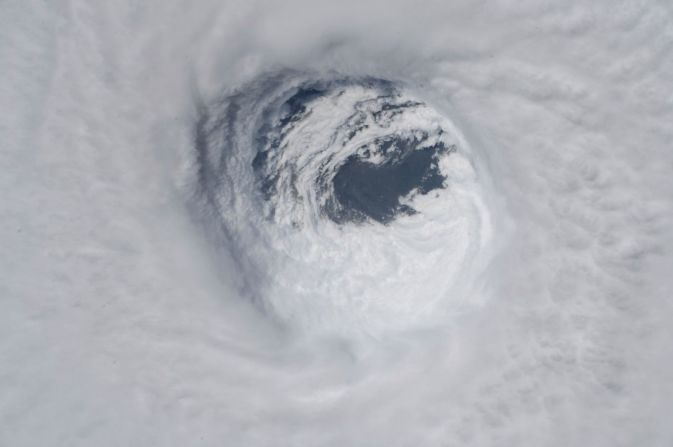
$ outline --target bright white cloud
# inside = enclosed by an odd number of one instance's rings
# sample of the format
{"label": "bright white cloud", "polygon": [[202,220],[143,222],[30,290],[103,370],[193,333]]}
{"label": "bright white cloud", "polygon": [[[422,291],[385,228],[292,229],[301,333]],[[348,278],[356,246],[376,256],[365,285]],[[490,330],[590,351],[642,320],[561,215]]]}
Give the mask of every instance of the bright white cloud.
{"label": "bright white cloud", "polygon": [[[524,2],[319,2],[119,1],[104,3],[12,1],[0,5],[0,120],[2,205],[0,327],[0,445],[371,445],[664,446],[673,440],[668,421],[672,408],[670,303],[673,227],[672,133],[673,29],[670,7],[665,1]],[[247,85],[264,74],[284,69],[376,77],[401,81],[455,123],[475,154],[475,164],[490,174],[483,181],[494,232],[488,248],[497,254],[476,280],[488,296],[480,306],[433,330],[391,333],[374,341],[347,339],[323,341],[297,337],[242,298],[250,285],[213,214],[196,217],[194,127],[200,108]]]}

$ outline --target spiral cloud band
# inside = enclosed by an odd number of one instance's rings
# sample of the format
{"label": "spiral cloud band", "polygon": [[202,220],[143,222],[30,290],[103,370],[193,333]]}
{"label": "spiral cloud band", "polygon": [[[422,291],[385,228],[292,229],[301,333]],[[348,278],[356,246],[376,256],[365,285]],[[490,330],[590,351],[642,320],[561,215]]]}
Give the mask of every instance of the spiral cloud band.
{"label": "spiral cloud band", "polygon": [[673,95],[673,10],[671,0],[282,0],[0,0],[0,446],[399,447],[669,447],[673,445],[673,305]]}

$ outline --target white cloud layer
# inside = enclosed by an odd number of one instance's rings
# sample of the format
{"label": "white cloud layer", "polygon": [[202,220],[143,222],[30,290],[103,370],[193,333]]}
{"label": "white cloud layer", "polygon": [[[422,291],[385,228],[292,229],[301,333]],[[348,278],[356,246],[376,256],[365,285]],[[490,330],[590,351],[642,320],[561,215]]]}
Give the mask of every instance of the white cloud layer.
{"label": "white cloud layer", "polygon": [[[673,227],[673,93],[673,12],[668,1],[366,1],[82,1],[9,0],[0,4],[0,183],[2,192],[0,246],[0,446],[200,445],[207,446],[493,446],[669,446],[673,441],[672,317]],[[391,334],[378,340],[314,340],[291,336],[239,296],[243,281],[226,249],[204,233],[190,205],[194,176],[194,124],[199,103],[214,101],[265,73],[285,69],[383,77],[414,85],[446,110],[491,174],[493,230],[499,251],[482,280],[490,296],[480,307],[433,330]]]}

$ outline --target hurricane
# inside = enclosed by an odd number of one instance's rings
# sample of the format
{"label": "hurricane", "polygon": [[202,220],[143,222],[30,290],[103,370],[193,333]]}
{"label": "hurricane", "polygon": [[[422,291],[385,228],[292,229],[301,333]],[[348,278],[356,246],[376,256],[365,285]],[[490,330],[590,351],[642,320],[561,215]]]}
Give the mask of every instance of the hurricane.
{"label": "hurricane", "polygon": [[673,166],[673,12],[668,1],[606,0],[364,1],[108,0],[0,1],[0,446],[242,446],[465,447],[518,446],[667,447],[673,445],[672,414]]}

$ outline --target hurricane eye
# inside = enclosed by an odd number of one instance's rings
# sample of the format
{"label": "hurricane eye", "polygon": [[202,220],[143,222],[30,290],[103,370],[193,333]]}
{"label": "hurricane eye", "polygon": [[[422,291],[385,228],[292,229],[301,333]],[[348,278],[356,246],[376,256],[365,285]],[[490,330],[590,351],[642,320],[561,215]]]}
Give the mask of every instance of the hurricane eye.
{"label": "hurricane eye", "polygon": [[337,170],[333,178],[334,196],[325,208],[325,212],[334,222],[361,221],[368,219],[384,224],[388,223],[400,214],[409,215],[416,213],[415,209],[408,205],[402,203],[402,199],[414,191],[424,194],[444,187],[446,178],[441,172],[438,165],[439,157],[450,152],[450,147],[440,142],[418,149],[424,141],[413,138],[404,138],[389,137],[374,142],[374,150],[385,155],[386,160],[378,164],[368,160],[371,153],[368,149],[364,152],[364,156],[350,155]]}
{"label": "hurricane eye", "polygon": [[201,183],[212,200],[237,253],[249,270],[242,274],[256,277],[253,295],[278,318],[299,327],[335,330],[367,327],[368,331],[391,327],[413,325],[451,307],[446,300],[454,302],[453,312],[467,301],[469,277],[488,234],[489,217],[471,149],[449,117],[401,85],[383,79],[346,77],[314,80],[281,77],[259,81],[224,101],[224,109],[214,110],[204,133],[208,156],[200,159],[218,161],[202,170],[214,178]]}

